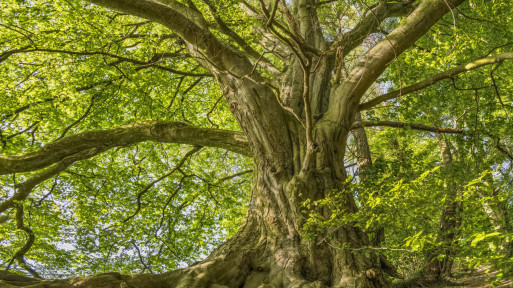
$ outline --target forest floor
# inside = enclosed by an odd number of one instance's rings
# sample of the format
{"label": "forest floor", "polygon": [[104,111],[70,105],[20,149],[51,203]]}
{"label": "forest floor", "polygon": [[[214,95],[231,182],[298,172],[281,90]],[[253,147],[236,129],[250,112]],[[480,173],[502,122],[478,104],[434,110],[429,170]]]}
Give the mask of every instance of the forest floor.
{"label": "forest floor", "polygon": [[486,273],[487,267],[482,267],[469,271],[458,271],[458,270],[454,272],[454,277],[447,280],[441,283],[436,283],[429,285],[424,285],[420,287],[429,288],[453,288],[462,287],[477,288],[500,287],[513,287],[513,279],[507,280],[503,280],[501,286],[490,286],[491,280],[495,279],[497,272],[492,272]]}

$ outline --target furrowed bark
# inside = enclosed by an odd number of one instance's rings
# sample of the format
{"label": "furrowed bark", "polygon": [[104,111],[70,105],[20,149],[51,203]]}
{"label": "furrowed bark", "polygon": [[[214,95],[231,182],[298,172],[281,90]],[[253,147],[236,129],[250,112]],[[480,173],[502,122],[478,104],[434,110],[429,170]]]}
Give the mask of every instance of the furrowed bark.
{"label": "furrowed bark", "polygon": [[356,146],[357,165],[359,169],[359,177],[361,177],[361,182],[365,181],[367,171],[372,165],[372,159],[366,132],[365,133],[364,125],[359,125],[362,123],[361,114],[358,112],[355,117],[355,124],[353,127],[352,133],[354,137]]}

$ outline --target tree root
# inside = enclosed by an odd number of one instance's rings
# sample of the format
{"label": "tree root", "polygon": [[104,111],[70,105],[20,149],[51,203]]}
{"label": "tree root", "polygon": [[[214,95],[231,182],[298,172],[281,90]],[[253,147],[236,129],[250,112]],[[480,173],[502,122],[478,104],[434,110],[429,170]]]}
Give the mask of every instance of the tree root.
{"label": "tree root", "polygon": [[[323,249],[307,251],[311,252],[302,255],[300,245],[292,239],[278,240],[269,236],[263,237],[257,226],[247,223],[247,225],[204,260],[190,267],[161,274],[141,274],[131,275],[114,272],[85,277],[77,277],[61,280],[34,279],[10,273],[4,275],[0,274],[0,288],[24,287],[29,288],[235,288],[327,288],[332,284],[334,288],[345,287],[364,288],[388,287],[383,277],[379,259],[376,255],[373,260],[361,258],[357,260],[358,255],[347,252],[339,254],[322,253]],[[337,265],[321,267],[323,259],[330,261],[338,261],[341,256],[348,261],[345,269]]]}
{"label": "tree root", "polygon": [[233,250],[229,249],[232,253],[219,255],[224,251],[217,253],[215,252],[209,257],[203,261],[190,267],[161,274],[121,274],[116,272],[99,274],[94,276],[78,277],[60,280],[54,280],[36,279],[27,277],[4,271],[0,275],[0,288],[7,288],[23,287],[30,288],[136,288],[211,288],[242,287],[251,272],[248,255],[244,249]]}

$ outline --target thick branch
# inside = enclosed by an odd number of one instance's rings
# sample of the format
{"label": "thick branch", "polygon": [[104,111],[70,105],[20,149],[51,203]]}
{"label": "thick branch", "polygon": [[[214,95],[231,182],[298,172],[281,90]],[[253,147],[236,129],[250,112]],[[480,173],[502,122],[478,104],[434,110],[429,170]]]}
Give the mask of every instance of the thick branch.
{"label": "thick branch", "polygon": [[344,126],[349,126],[352,122],[361,97],[382,73],[390,63],[422,36],[444,15],[453,8],[465,0],[424,0],[419,5],[408,17],[382,41],[368,52],[364,58],[351,72],[347,79],[340,85],[335,90],[330,99],[330,106],[322,120],[333,123],[340,123]]}
{"label": "thick branch", "polygon": [[220,17],[217,10],[213,4],[208,0],[203,0],[211,12],[218,27],[219,31],[229,37],[236,42],[239,47],[243,49],[252,59],[258,61],[257,64],[261,65],[269,71],[277,75],[281,72],[277,68],[258,52],[254,49],[240,36],[227,25]]}
{"label": "thick branch", "polygon": [[387,18],[403,16],[409,14],[413,9],[412,2],[387,3],[385,2],[374,9],[369,11],[365,17],[351,30],[340,37],[332,46],[335,48],[343,45],[343,56],[347,55],[351,51],[357,47],[372,33],[378,32],[380,24]]}
{"label": "thick branch", "polygon": [[509,59],[513,59],[513,52],[507,52],[479,59],[456,67],[430,77],[422,81],[404,88],[384,94],[369,101],[359,105],[359,110],[365,110],[375,106],[385,101],[389,100],[421,90],[434,84],[442,80],[451,78],[458,74],[460,74],[487,65],[498,63]]}
{"label": "thick branch", "polygon": [[115,147],[126,146],[145,141],[151,141],[218,147],[248,156],[252,155],[248,142],[243,133],[233,131],[192,127],[180,122],[148,121],[106,130],[90,131],[72,135],[51,143],[36,151],[21,155],[0,156],[0,175],[14,173],[32,171],[46,167],[75,154],[92,148],[107,149]]}
{"label": "thick branch", "polygon": [[48,179],[58,174],[62,171],[67,168],[72,164],[77,161],[89,158],[94,156],[107,150],[107,148],[101,147],[99,148],[87,149],[64,158],[54,165],[32,176],[25,181],[17,185],[16,184],[17,191],[11,197],[4,201],[0,203],[0,213],[1,213],[15,206],[16,202],[25,200],[29,195],[35,186]]}
{"label": "thick branch", "polygon": [[236,52],[227,45],[215,37],[208,29],[207,24],[203,17],[196,11],[174,0],[151,1],[145,0],[91,0],[90,2],[112,9],[150,20],[162,24],[170,29],[178,35],[184,40],[194,46],[217,70],[224,71],[229,71],[238,76],[244,76],[249,74],[253,70],[253,66],[246,57],[241,54]]}
{"label": "thick branch", "polygon": [[440,133],[444,133],[461,134],[465,132],[464,130],[453,128],[440,127],[436,127],[428,126],[420,124],[416,124],[400,122],[386,121],[380,121],[376,122],[359,122],[352,125],[351,129],[357,129],[361,127],[376,127],[383,126],[401,128],[407,128],[424,131]]}

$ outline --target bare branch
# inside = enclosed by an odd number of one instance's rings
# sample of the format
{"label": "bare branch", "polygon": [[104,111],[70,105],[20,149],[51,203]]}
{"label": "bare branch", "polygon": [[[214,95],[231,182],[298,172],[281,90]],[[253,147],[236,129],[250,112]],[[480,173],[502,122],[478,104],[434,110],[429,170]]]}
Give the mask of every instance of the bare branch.
{"label": "bare branch", "polygon": [[365,110],[375,106],[385,101],[389,100],[418,91],[435,84],[442,80],[451,78],[459,74],[487,65],[499,63],[505,60],[513,59],[513,52],[507,52],[483,58],[461,65],[430,77],[422,81],[404,88],[384,94],[369,101],[359,105],[359,110]]}
{"label": "bare branch", "polygon": [[154,121],[138,122],[134,124],[106,130],[88,131],[69,136],[48,144],[39,150],[21,155],[0,156],[0,175],[14,173],[31,171],[43,168],[58,162],[68,157],[89,149],[107,149],[132,145],[144,141],[151,141],[216,147],[225,149],[248,156],[253,156],[248,141],[244,133],[226,130],[194,127],[178,122]]}
{"label": "bare branch", "polygon": [[[144,262],[142,257],[141,252],[135,240],[134,241],[133,239],[132,244],[136,250],[140,263],[142,264],[144,268],[142,272],[146,269],[151,273],[154,274],[154,273],[151,268],[149,264],[151,263],[148,263],[148,264]],[[150,260],[149,262],[151,262]]]}

